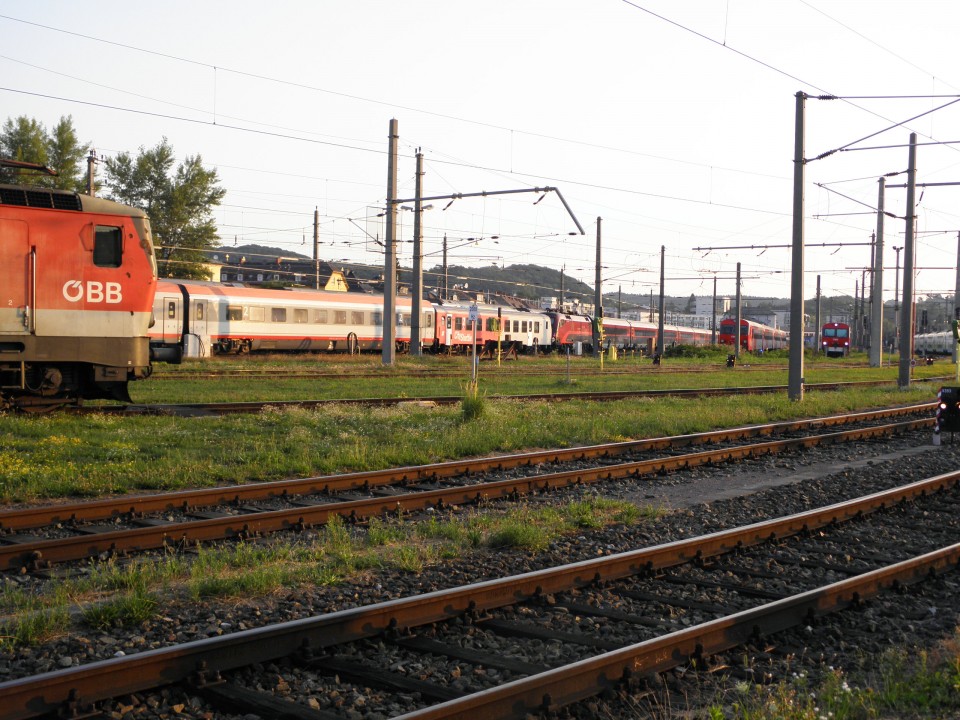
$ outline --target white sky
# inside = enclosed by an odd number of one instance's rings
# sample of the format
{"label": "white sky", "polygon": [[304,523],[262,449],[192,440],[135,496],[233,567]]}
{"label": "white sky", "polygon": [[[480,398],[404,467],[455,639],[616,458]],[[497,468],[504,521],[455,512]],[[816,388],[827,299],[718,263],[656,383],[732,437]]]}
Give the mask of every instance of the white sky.
{"label": "white sky", "polygon": [[[815,247],[818,243],[866,243],[876,228],[877,177],[907,169],[909,132],[918,132],[920,142],[960,140],[960,103],[911,120],[960,97],[960,69],[956,47],[960,10],[957,0],[809,0],[492,0],[470,4],[451,0],[169,1],[158,3],[0,0],[0,120],[26,114],[52,127],[62,115],[72,115],[78,134],[103,156],[155,145],[166,135],[180,158],[199,153],[229,191],[216,217],[225,244],[257,242],[311,255],[313,209],[321,211],[321,258],[383,265],[363,230],[386,198],[388,126],[397,117],[400,137],[400,196],[412,197],[417,147],[425,156],[425,196],[557,185],[587,233],[581,237],[556,196],[527,194],[438,202],[424,214],[426,267],[440,264],[440,238],[449,235],[451,265],[539,263],[593,284],[597,217],[602,217],[604,292],[645,293],[658,287],[660,246],[667,246],[667,295],[711,294],[713,272],[719,272],[718,293],[733,294],[735,262],[743,262],[744,294],[789,297],[789,248],[694,251],[706,247],[785,245],[791,243],[795,92],[861,97],[852,101],[807,101],[806,158],[888,130],[852,147],[898,146],[888,149],[839,153],[807,165],[805,295],[812,298],[819,273],[824,294],[852,294],[869,259],[869,246]],[[918,204],[917,292],[953,294],[959,225],[960,187],[927,188]],[[929,145],[918,148],[918,183],[960,181],[960,145]],[[903,246],[904,221],[885,219],[885,299],[893,298],[895,246]],[[886,210],[904,216],[905,189],[887,189]],[[403,240],[412,237],[412,214],[401,213]],[[411,245],[402,243],[401,262],[410,266]]]}

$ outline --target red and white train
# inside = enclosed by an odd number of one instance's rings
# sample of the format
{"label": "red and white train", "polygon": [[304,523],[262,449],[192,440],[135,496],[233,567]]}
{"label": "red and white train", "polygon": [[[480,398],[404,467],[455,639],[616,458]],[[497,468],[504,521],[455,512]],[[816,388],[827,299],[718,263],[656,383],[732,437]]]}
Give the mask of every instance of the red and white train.
{"label": "red and white train", "polygon": [[[788,348],[789,335],[786,331],[749,320],[741,319],[740,324],[740,347],[750,352],[763,352],[771,350]],[[736,320],[732,318],[725,318],[720,322],[719,343],[733,346],[736,342]]]}
{"label": "red and white train", "polygon": [[821,331],[821,347],[826,357],[845,357],[849,355],[851,334],[849,325],[845,323],[833,322],[828,322],[823,325]]}
{"label": "red and white train", "polygon": [[[315,351],[354,352],[383,349],[383,295],[303,289],[265,289],[237,284],[171,280],[159,280],[154,307],[156,322],[150,333],[152,358],[173,363],[184,357],[203,357],[215,354],[266,351]],[[594,342],[592,317],[510,306],[476,303],[477,322],[476,336],[470,318],[470,302],[424,302],[420,326],[422,348],[434,352],[470,352],[475,344],[479,351],[496,349],[533,353],[578,346],[590,351]],[[658,325],[623,319],[603,319],[604,346],[654,352]],[[711,331],[666,325],[664,344],[710,345]],[[412,302],[410,297],[397,297],[396,349],[406,351],[410,344]]]}
{"label": "red and white train", "polygon": [[149,330],[157,273],[149,222],[143,211],[103,199],[66,191],[0,184],[0,405],[40,410],[92,398],[128,399],[127,382],[150,375]]}
{"label": "red and white train", "polygon": [[[202,357],[214,354],[274,350],[354,352],[383,349],[383,295],[295,289],[272,289],[248,287],[234,284],[192,281],[160,280],[153,309],[157,321],[151,332],[151,352],[155,360],[176,362],[182,357]],[[420,326],[422,347],[435,352],[459,352],[471,349],[475,343],[481,349],[498,346],[531,353],[550,346],[552,334],[550,320],[545,314],[508,306],[478,304],[476,336],[470,319],[471,305],[460,303],[424,303]],[[412,301],[410,297],[397,297],[396,341],[398,350],[408,350],[411,338]]]}

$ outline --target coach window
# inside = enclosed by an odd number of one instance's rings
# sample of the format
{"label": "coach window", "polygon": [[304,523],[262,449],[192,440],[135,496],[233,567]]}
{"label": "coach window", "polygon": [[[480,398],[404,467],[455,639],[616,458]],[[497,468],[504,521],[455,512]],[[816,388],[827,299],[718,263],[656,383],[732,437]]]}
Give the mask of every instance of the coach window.
{"label": "coach window", "polygon": [[320,310],[315,310],[314,317],[314,323],[320,324],[324,324],[328,323],[328,312],[325,308]]}
{"label": "coach window", "polygon": [[364,313],[361,311],[351,311],[351,324],[356,325],[364,325]]}
{"label": "coach window", "polygon": [[243,316],[243,311],[242,306],[227,306],[226,311],[226,319],[229,321],[241,321]]}
{"label": "coach window", "polygon": [[294,323],[307,323],[308,319],[308,311],[305,309],[294,309]]}
{"label": "coach window", "polygon": [[371,314],[371,324],[375,326],[381,326],[383,323],[383,317],[381,311],[373,311]]}
{"label": "coach window", "polygon": [[204,303],[198,302],[196,305],[196,320],[204,320],[204,307],[205,307]]}
{"label": "coach window", "polygon": [[429,328],[433,327],[433,315],[428,313],[424,315],[424,321],[423,323],[424,327]]}
{"label": "coach window", "polygon": [[540,322],[535,320],[534,325],[534,333],[540,334]]}
{"label": "coach window", "polygon": [[528,331],[528,321],[522,321],[522,329],[521,331],[525,333]]}
{"label": "coach window", "polygon": [[122,229],[117,227],[96,226],[95,230],[93,260],[94,264],[99,267],[120,267],[122,259]]}
{"label": "coach window", "polygon": [[176,301],[169,301],[167,304],[167,319],[176,319]]}
{"label": "coach window", "polygon": [[260,322],[264,321],[265,317],[265,308],[258,306],[249,306],[249,321]]}
{"label": "coach window", "polygon": [[347,324],[347,314],[345,310],[335,310],[334,313],[334,323],[336,324],[343,325]]}
{"label": "coach window", "polygon": [[271,322],[286,322],[287,317],[287,313],[286,308],[271,308]]}
{"label": "coach window", "polygon": [[519,327],[520,323],[520,321],[518,320],[514,320],[513,323],[513,332],[515,333],[519,333],[520,331]]}
{"label": "coach window", "polygon": [[464,326],[464,318],[459,316],[455,318],[455,329],[458,330],[463,330]]}

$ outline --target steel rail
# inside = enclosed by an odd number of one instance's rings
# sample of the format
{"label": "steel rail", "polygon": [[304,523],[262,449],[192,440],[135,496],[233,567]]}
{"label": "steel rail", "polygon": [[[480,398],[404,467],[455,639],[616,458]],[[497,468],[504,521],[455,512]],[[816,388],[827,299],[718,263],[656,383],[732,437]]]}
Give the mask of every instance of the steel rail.
{"label": "steel rail", "polygon": [[[159,404],[113,406],[84,406],[68,409],[73,412],[111,414],[143,414],[252,413],[259,412],[268,407],[313,409],[330,405],[351,404],[369,407],[386,407],[404,404],[429,403],[448,405],[462,402],[463,395],[441,396],[321,399],[207,403]],[[742,395],[769,394],[786,391],[787,385],[769,386],[723,387],[651,390],[598,391],[575,393],[534,393],[519,395],[500,395],[486,396],[489,401],[571,401],[600,402],[639,398],[680,397],[700,398],[735,394]],[[897,380],[867,381],[805,384],[806,391],[833,391],[858,387],[877,387],[895,384]],[[914,382],[928,382],[951,379],[938,377],[919,380]]]}
{"label": "steel rail", "polygon": [[[561,592],[676,566],[853,519],[916,498],[955,487],[960,480],[960,472],[953,472],[825,507],[693,538],[522,574],[243,631],[0,683],[0,720],[20,720],[63,709],[65,705],[89,703],[192,679],[196,682],[214,681],[224,671],[374,636],[389,630],[403,630],[522,602],[541,595]],[[768,632],[788,626],[785,618],[806,619],[808,606],[815,614],[829,609],[829,603],[808,600],[802,612],[792,608],[775,620],[758,626],[754,609],[732,616],[745,624],[728,627],[720,620],[674,634],[671,641],[648,641],[601,657],[613,661],[613,670],[588,665],[598,658],[575,664],[578,672],[597,672],[603,684],[624,677],[616,667],[644,671],[638,648],[659,662],[683,663],[702,644],[704,653],[744,637],[745,627],[759,627]],[[833,595],[855,592],[862,598],[873,588],[927,574],[914,563],[900,563],[891,570],[865,574],[868,583],[852,592],[854,578],[829,586]],[[533,707],[565,697],[558,669],[507,685],[503,691],[533,693]],[[923,557],[936,569],[955,568],[960,547],[954,546]],[[487,697],[488,702],[503,703],[503,715],[493,713],[487,717],[516,717],[526,701]],[[569,697],[583,697],[572,680]],[[419,717],[478,717],[474,715],[423,715]],[[552,683],[549,688],[535,686],[544,679]],[[783,607],[797,600],[775,602]],[[442,705],[418,712],[429,713]]]}
{"label": "steel rail", "polygon": [[923,419],[800,438],[765,442],[730,448],[568,471],[441,489],[220,517],[0,546],[0,569],[11,571],[39,569],[48,565],[86,558],[104,553],[133,552],[228,539],[243,539],[283,531],[301,531],[339,517],[352,521],[460,504],[523,496],[531,493],[620,478],[682,469],[830,443],[858,440],[930,426],[935,420]]}
{"label": "steel rail", "polygon": [[[401,368],[395,372],[374,369],[358,372],[327,370],[250,368],[194,370],[182,370],[175,372],[159,372],[151,374],[150,380],[198,380],[231,378],[242,379],[303,379],[384,378],[407,378],[426,379],[456,377],[463,377],[465,371],[461,368],[446,367],[429,369]],[[578,375],[601,376],[632,376],[650,374],[695,374],[710,370],[726,369],[725,363],[710,363],[695,368],[643,366],[616,369],[578,366],[575,371]],[[486,374],[497,378],[536,377],[547,375],[566,375],[569,371],[561,367],[495,368],[486,365]],[[738,371],[781,371],[787,369],[786,365],[763,364],[759,365],[740,365]],[[858,366],[850,364],[844,367],[867,367],[865,362]]]}
{"label": "steel rail", "polygon": [[707,432],[494,456],[380,470],[207,488],[114,498],[59,505],[0,510],[0,531],[19,531],[62,523],[101,521],[126,516],[135,517],[150,513],[193,509],[218,505],[238,505],[244,502],[346,491],[409,482],[417,482],[547,463],[556,463],[693,445],[731,441],[807,429],[820,426],[830,426],[889,418],[932,411],[936,403],[923,403],[855,413],[747,426]]}

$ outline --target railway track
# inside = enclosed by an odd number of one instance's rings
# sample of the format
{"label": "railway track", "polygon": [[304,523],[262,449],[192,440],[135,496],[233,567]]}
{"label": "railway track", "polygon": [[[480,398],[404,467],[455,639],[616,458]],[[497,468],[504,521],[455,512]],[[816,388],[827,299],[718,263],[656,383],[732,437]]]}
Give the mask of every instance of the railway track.
{"label": "railway track", "polygon": [[[68,717],[124,707],[122,697],[135,693],[139,703],[158,687],[175,685],[198,714],[253,713],[266,717],[333,719],[349,716],[342,700],[355,691],[362,695],[364,712],[415,720],[458,718],[523,718],[622,688],[634,688],[672,667],[690,666],[699,671],[736,672],[742,661],[726,658],[725,652],[743,646],[788,655],[796,650],[790,628],[823,626],[831,614],[851,608],[882,623],[897,619],[897,603],[872,603],[873,598],[920,583],[946,583],[945,594],[956,594],[960,548],[957,539],[960,472],[952,472],[851,500],[771,520],[604,557],[196,641],[0,683],[0,720],[17,720],[55,712]],[[850,628],[833,626],[831,636]]]}
{"label": "railway track", "polygon": [[[245,379],[336,379],[404,377],[423,378],[462,378],[468,370],[464,368],[418,368],[404,367],[397,370],[348,371],[270,368],[233,368],[194,370],[182,370],[174,372],[156,372],[151,375],[151,380],[195,380],[232,378]],[[710,370],[724,369],[726,364],[714,363],[695,367],[668,367],[647,365],[613,369],[608,367],[601,370],[597,367],[580,364],[575,368],[577,376],[607,376],[661,374],[695,374]],[[520,369],[514,367],[498,369],[485,364],[482,368],[483,373],[497,377],[521,377],[564,376],[570,371],[561,367]],[[788,366],[771,364],[753,365],[740,365],[738,372],[786,370]]]}
{"label": "railway track", "polygon": [[[463,394],[450,396],[355,398],[333,398],[313,400],[284,400],[245,402],[109,405],[92,405],[68,408],[68,412],[130,415],[141,414],[191,416],[225,414],[247,414],[260,412],[265,408],[295,408],[314,409],[337,404],[349,404],[373,407],[381,407],[415,403],[431,403],[439,405],[457,404],[463,401]],[[488,395],[487,400],[528,401],[546,401],[550,402],[577,401],[607,402],[626,399],[669,397],[699,398],[717,396],[786,393],[787,385],[767,386],[686,388],[659,390],[634,390],[556,393],[532,393],[521,395]],[[858,387],[880,387],[895,384],[895,380],[815,383],[805,385],[806,391],[834,391]],[[937,377],[916,381],[933,383],[949,379]]]}
{"label": "railway track", "polygon": [[[613,479],[642,476],[835,443],[867,439],[933,426],[932,403],[866,412],[730,429],[705,433],[509,455],[348,474],[118,498],[71,504],[0,511],[0,571],[41,573],[59,563],[166,548],[188,547],[200,542],[247,539],[277,532],[302,531],[340,516],[353,523],[379,516],[417,512],[432,508],[514,498]],[[923,413],[924,417],[888,422],[893,419]],[[821,433],[823,428],[848,426],[837,432]],[[711,445],[709,450],[689,452],[689,447]],[[782,439],[754,440],[780,435]]]}

